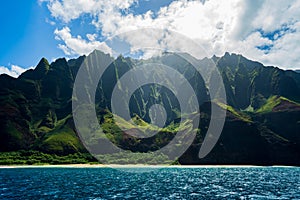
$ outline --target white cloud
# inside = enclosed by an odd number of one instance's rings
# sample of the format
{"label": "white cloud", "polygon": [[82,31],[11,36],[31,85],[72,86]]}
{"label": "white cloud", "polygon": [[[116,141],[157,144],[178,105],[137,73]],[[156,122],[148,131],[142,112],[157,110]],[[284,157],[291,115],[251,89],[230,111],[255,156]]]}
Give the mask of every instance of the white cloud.
{"label": "white cloud", "polygon": [[55,33],[56,37],[57,40],[61,40],[66,44],[59,44],[58,48],[59,47],[62,51],[63,50],[66,55],[72,55],[81,54],[79,55],[87,54],[96,49],[100,50],[106,53],[112,53],[110,48],[107,46],[105,42],[100,42],[95,40],[96,36],[97,35],[88,34],[87,36],[89,40],[90,41],[87,41],[81,38],[81,36],[73,37],[70,32],[70,29],[67,27],[65,27],[60,30],[56,29],[54,33]]}
{"label": "white cloud", "polygon": [[63,20],[65,22],[69,22],[72,20],[76,19],[82,15],[84,14],[88,14],[95,15],[100,13],[104,11],[104,10],[112,12],[114,11],[112,10],[127,9],[137,0],[109,0],[111,1],[103,0],[61,0],[63,1],[57,0],[39,0],[42,2],[48,2],[48,8],[50,11],[53,17],[59,18]]}
{"label": "white cloud", "polygon": [[0,66],[0,74],[6,74],[15,78],[16,78],[21,74],[27,70],[29,69],[33,69],[33,67],[32,67],[25,69],[16,65],[12,65],[9,67]]}
{"label": "white cloud", "polygon": [[[283,68],[300,68],[299,55],[300,48],[299,44],[300,30],[299,24],[300,18],[300,0],[280,0],[276,1],[270,0],[255,1],[251,0],[228,0],[224,1],[214,0],[205,1],[189,0],[180,0],[174,1],[169,5],[161,8],[158,13],[154,14],[151,10],[143,14],[134,15],[130,10],[137,0],[113,0],[109,1],[99,0],[47,0],[48,7],[53,17],[60,19],[65,23],[78,19],[83,15],[89,14],[90,18],[90,23],[94,25],[98,31],[97,33],[105,37],[109,37],[122,32],[148,27],[173,30],[189,37],[201,44],[210,57],[214,54],[219,55],[223,55],[226,51],[240,53],[252,59],[260,61],[266,64],[280,66]],[[69,28],[66,27],[55,31],[56,37],[64,42],[58,46],[68,55],[77,54],[86,54],[96,48],[109,52],[111,51],[105,43],[97,41],[97,36],[92,33],[86,36],[88,40],[72,36]],[[132,46],[132,50],[142,46],[150,46],[162,48],[173,45],[179,45],[178,41],[172,40],[167,40],[161,41],[160,35],[143,38],[133,35],[128,35],[127,40]],[[261,50],[256,47],[265,45],[270,46],[270,50]],[[273,39],[266,37],[276,33]]]}
{"label": "white cloud", "polygon": [[86,35],[90,42],[91,41],[95,41],[97,37],[97,34],[88,34]]}
{"label": "white cloud", "polygon": [[265,0],[263,6],[262,4],[262,9],[260,9],[257,16],[253,21],[253,25],[258,28],[261,28],[266,31],[270,32],[280,28],[283,24],[290,24],[296,20],[300,20],[300,14],[299,10],[300,6],[300,1],[298,0],[294,1],[284,0],[277,0],[276,3],[274,1],[270,0]]}

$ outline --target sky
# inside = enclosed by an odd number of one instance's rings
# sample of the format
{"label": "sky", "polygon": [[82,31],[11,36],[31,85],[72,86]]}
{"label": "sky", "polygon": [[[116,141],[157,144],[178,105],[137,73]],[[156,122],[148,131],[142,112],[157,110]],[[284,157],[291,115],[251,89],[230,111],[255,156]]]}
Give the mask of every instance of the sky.
{"label": "sky", "polygon": [[[250,59],[259,61],[266,65],[276,66],[285,69],[300,69],[300,0],[225,0],[109,0],[18,0],[9,0],[0,7],[0,74],[5,73],[16,77],[27,69],[34,68],[43,56],[51,62],[60,57],[73,58],[83,54],[87,55],[95,49],[101,50],[107,53],[112,53],[112,49],[107,42],[107,38],[119,33],[146,28],[157,28],[168,31],[169,30],[177,32],[195,41],[205,49],[208,56],[222,56],[226,52],[241,54]],[[133,36],[127,38],[133,50],[137,44],[159,45],[169,46],[176,42],[170,40],[158,43],[162,39],[158,36],[146,41]]]}

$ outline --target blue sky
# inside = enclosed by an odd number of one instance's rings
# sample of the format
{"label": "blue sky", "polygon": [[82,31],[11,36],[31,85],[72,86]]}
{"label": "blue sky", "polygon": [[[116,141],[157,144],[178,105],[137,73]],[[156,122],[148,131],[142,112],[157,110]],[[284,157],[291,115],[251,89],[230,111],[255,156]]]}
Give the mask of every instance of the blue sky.
{"label": "blue sky", "polygon": [[[64,24],[52,17],[51,14],[46,5],[41,3],[37,0],[28,0],[24,1],[16,0],[6,1],[5,6],[0,6],[0,24],[1,28],[0,49],[0,66],[5,66],[9,68],[13,65],[17,65],[23,68],[31,67],[36,65],[42,57],[46,57],[50,61],[56,58],[66,56],[63,51],[57,47],[59,43],[55,38],[54,32],[57,27],[62,27]],[[137,14],[143,13],[149,10],[158,11],[161,6],[167,5],[173,0],[167,0],[163,1],[159,0],[153,0],[151,1],[142,1],[138,4],[133,5],[131,9]],[[89,16],[84,16],[77,20],[76,20],[69,24],[75,34],[82,34],[91,31],[95,31],[94,27],[88,24],[85,20]],[[50,21],[55,22],[57,26],[51,25]]]}
{"label": "blue sky", "polygon": [[[42,57],[46,57],[50,62],[59,57],[70,58],[89,53],[96,48],[108,53],[110,49],[104,39],[117,33],[147,27],[169,29],[180,33],[196,41],[206,49],[209,56],[216,55],[220,56],[227,52],[240,53],[251,59],[259,61],[267,65],[274,65],[286,69],[300,69],[300,63],[300,13],[300,0],[293,1],[283,0],[274,1],[270,0],[263,0],[259,3],[249,0],[232,0],[224,1],[212,0],[208,1],[192,0],[113,0],[109,1],[97,0],[78,1],[74,0],[29,0],[25,1],[15,0],[10,0],[0,7],[1,44],[0,49],[0,73],[7,73],[16,76],[22,72],[22,68],[34,67]],[[138,43],[150,41],[139,41],[135,38],[131,38],[129,43],[133,47]]]}
{"label": "blue sky", "polygon": [[42,57],[53,58],[64,55],[57,47],[57,42],[54,38],[53,33],[56,28],[46,22],[46,18],[50,16],[49,10],[44,7],[40,6],[36,0],[29,0],[25,1],[15,0],[10,0],[0,7],[0,23],[1,29],[0,66],[20,65],[24,68],[35,66]]}

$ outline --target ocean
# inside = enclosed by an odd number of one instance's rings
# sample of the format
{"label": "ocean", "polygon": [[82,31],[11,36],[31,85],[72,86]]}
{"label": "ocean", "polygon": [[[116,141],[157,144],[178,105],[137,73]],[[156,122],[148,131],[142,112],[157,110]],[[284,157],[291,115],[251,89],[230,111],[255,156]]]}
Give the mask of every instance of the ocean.
{"label": "ocean", "polygon": [[130,168],[130,172],[125,169],[121,169],[89,167],[32,167],[30,168],[4,168],[0,169],[0,199],[110,199],[225,199],[300,199],[300,167],[174,167],[158,169],[136,168]]}

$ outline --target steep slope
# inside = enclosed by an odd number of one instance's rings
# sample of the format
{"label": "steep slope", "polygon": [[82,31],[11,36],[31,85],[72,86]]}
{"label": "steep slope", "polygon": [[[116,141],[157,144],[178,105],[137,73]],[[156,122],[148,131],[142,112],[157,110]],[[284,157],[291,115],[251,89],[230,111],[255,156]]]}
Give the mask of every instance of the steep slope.
{"label": "steep slope", "polygon": [[[166,87],[155,84],[146,85],[136,90],[131,98],[130,105],[131,117],[142,125],[146,125],[150,122],[149,109],[153,104],[162,104],[167,110],[167,125],[157,136],[143,140],[130,137],[118,127],[125,127],[130,131],[136,131],[123,118],[121,124],[116,124],[110,115],[111,108],[110,101],[113,89],[122,76],[134,67],[155,61],[171,67],[176,70],[186,78],[193,87],[201,107],[201,120],[194,143],[180,159],[181,163],[197,164],[201,163],[212,164],[280,164],[299,165],[300,157],[300,104],[300,74],[292,71],[285,71],[272,67],[265,67],[260,63],[249,60],[240,55],[226,53],[223,57],[206,58],[197,61],[199,65],[210,74],[214,73],[210,69],[211,60],[215,62],[223,78],[227,96],[228,105],[218,104],[222,109],[227,109],[227,116],[225,126],[220,139],[213,151],[205,159],[199,160],[198,153],[210,120],[210,110],[209,95],[204,82],[213,77],[203,77],[185,60],[175,54],[166,53],[161,56],[147,60],[137,60],[120,56],[115,59],[99,51],[95,51],[91,54],[67,61],[64,57],[50,64],[43,57],[35,69],[26,71],[17,79],[4,75],[0,75],[0,137],[0,151],[35,150],[63,155],[79,152],[86,152],[77,135],[72,117],[72,95],[75,78],[80,66],[85,63],[86,80],[83,84],[83,88],[91,88],[93,77],[99,68],[103,67],[103,61],[111,62],[98,84],[96,95],[96,108],[99,121],[103,126],[106,134],[117,146],[137,152],[153,151],[167,144],[175,136],[178,127],[180,107],[174,94]],[[159,70],[152,75],[155,77],[164,78]],[[128,85],[118,85],[127,92]],[[134,77],[129,84],[133,84],[138,77]],[[90,102],[88,93],[84,94]],[[155,126],[150,127],[155,130]]]}
{"label": "steep slope", "polygon": [[241,55],[232,54],[226,53],[222,58],[214,57],[212,58],[216,63],[222,74],[226,87],[228,99],[228,103],[232,106],[239,109],[246,109],[249,107],[257,109],[265,103],[270,96],[275,95],[282,96],[298,102],[300,101],[300,74],[290,71],[285,71],[278,68],[270,67],[265,67],[260,63],[249,60]]}
{"label": "steep slope", "polygon": [[[201,133],[206,131],[209,120],[204,116],[208,115],[202,115],[200,128],[201,132],[191,147],[187,150],[183,156],[179,159],[180,163],[191,164],[239,164],[274,165],[299,165],[300,151],[299,138],[299,123],[295,123],[297,113],[299,121],[299,105],[294,104],[293,107],[298,109],[298,111],[292,111],[294,114],[287,113],[283,111],[279,116],[283,116],[283,121],[279,122],[271,118],[273,117],[261,116],[260,114],[244,113],[236,110],[231,107],[227,107],[227,115],[225,124],[220,139],[210,154],[203,159],[198,159],[198,153],[202,143],[204,135]],[[292,116],[296,117],[290,121],[285,117],[290,117]],[[290,130],[282,130],[286,128]],[[207,112],[204,108],[204,113]]]}

